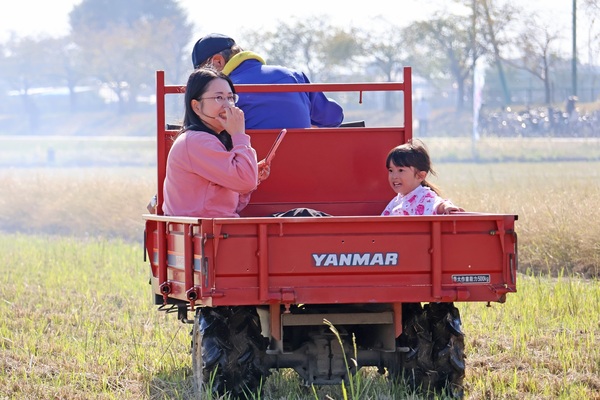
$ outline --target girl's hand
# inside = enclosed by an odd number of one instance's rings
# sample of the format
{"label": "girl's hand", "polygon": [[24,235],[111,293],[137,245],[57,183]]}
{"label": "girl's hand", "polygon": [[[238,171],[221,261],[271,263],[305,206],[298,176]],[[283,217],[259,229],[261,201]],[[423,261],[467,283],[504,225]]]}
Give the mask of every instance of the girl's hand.
{"label": "girl's hand", "polygon": [[437,214],[440,215],[444,214],[446,215],[450,214],[454,212],[464,212],[464,209],[455,205],[450,202],[446,201],[443,201],[438,207]]}

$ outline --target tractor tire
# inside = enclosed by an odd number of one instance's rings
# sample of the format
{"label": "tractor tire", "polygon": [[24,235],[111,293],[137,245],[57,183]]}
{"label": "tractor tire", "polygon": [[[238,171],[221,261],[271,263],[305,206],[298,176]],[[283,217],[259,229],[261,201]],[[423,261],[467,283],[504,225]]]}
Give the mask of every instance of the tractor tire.
{"label": "tractor tire", "polygon": [[192,361],[194,386],[201,399],[204,393],[211,393],[217,397],[228,393],[234,398],[246,399],[251,398],[262,388],[262,384],[268,373],[268,369],[264,368],[261,362],[266,350],[266,340],[261,334],[260,320],[254,307],[203,307],[197,312],[192,331]]}
{"label": "tractor tire", "polygon": [[458,309],[451,303],[431,303],[422,307],[420,303],[409,303],[403,305],[403,332],[397,340],[397,347],[408,348],[409,352],[398,352],[388,367],[388,377],[398,383],[408,385],[412,390],[444,395],[459,399],[464,397],[463,381],[465,374],[464,335],[461,329],[461,322]]}

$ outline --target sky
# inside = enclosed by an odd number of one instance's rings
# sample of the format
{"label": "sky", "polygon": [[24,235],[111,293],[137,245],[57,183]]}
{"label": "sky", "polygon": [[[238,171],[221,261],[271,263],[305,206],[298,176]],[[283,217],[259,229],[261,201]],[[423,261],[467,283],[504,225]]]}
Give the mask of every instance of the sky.
{"label": "sky", "polygon": [[[339,26],[354,26],[360,28],[373,29],[378,26],[385,26],[387,22],[401,26],[406,25],[415,20],[428,19],[433,11],[446,9],[456,2],[449,0],[373,0],[353,5],[347,0],[304,0],[293,2],[278,0],[256,0],[252,1],[230,0],[225,8],[219,1],[208,2],[201,0],[179,0],[180,4],[188,13],[190,19],[195,25],[194,37],[199,38],[207,33],[216,32],[230,35],[243,46],[243,41],[239,36],[243,28],[262,29],[273,29],[278,22],[298,18],[310,18],[316,16],[328,16],[332,24]],[[69,33],[68,13],[82,0],[3,0],[3,4],[0,8],[0,41],[7,40],[11,32],[20,37],[60,36]],[[564,32],[564,41],[568,44],[570,39],[572,0],[554,0],[532,1],[513,0],[519,2],[526,13],[537,13],[548,19]]]}
{"label": "sky", "polygon": [[[329,15],[334,23],[359,25],[365,18],[389,15],[389,0],[369,0],[370,7],[349,6],[347,1],[337,0],[303,0],[299,2],[289,3],[279,0],[230,1],[227,6],[228,12],[224,12],[224,8],[221,2],[208,2],[200,0],[178,0],[182,7],[189,12],[190,19],[198,26],[197,35],[201,36],[208,32],[219,32],[235,37],[241,26],[251,26],[255,28],[269,28],[275,26],[276,22],[294,17],[310,17],[316,15]],[[0,38],[5,39],[12,31],[19,36],[34,36],[46,34],[56,36],[68,33],[68,14],[75,5],[80,4],[81,0],[21,0],[11,2],[10,6],[3,5],[0,14]],[[428,3],[440,3],[440,0],[403,0],[402,12],[397,12],[393,17],[395,22],[408,22],[415,18],[427,18]]]}

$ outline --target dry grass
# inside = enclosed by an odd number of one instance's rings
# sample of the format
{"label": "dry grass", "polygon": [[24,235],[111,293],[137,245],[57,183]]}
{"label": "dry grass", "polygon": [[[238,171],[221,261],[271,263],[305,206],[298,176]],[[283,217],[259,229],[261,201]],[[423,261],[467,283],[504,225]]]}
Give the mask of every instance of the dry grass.
{"label": "dry grass", "polygon": [[[462,163],[439,163],[434,165],[438,172],[437,178],[431,179],[456,203],[471,211],[518,214],[519,256],[521,270],[541,271],[556,276],[562,270],[587,277],[600,276],[600,228],[595,220],[600,199],[600,161],[594,162]],[[155,172],[153,168],[124,167],[120,168],[100,168],[0,169],[0,206],[3,212],[0,216],[0,229],[9,232],[42,233],[89,236],[118,237],[138,242],[142,239],[143,223],[141,217],[150,198],[155,192]],[[433,159],[441,150],[441,145],[434,141],[431,150]],[[381,179],[387,179],[383,170]]]}
{"label": "dry grass", "polygon": [[438,179],[434,180],[454,202],[471,211],[517,214],[519,218],[517,225],[519,237],[519,258],[521,271],[544,272],[556,276],[563,270],[568,273],[579,274],[588,277],[600,277],[600,227],[598,223],[597,210],[600,203],[600,162],[558,162],[552,163],[451,164],[438,164]]}
{"label": "dry grass", "polygon": [[502,138],[484,137],[475,143],[467,134],[468,137],[422,138],[427,143],[432,159],[447,162],[542,162],[577,161],[600,161],[600,138],[551,138],[547,137],[527,138],[518,137],[510,138]]}
{"label": "dry grass", "polygon": [[0,217],[0,225],[4,231],[30,233],[62,234],[83,237],[91,236],[118,237],[133,241],[141,241],[144,227],[141,214],[147,212],[146,205],[155,192],[156,182],[154,168],[125,168],[8,169],[0,170],[0,185],[3,189],[0,198],[0,208],[5,211]]}

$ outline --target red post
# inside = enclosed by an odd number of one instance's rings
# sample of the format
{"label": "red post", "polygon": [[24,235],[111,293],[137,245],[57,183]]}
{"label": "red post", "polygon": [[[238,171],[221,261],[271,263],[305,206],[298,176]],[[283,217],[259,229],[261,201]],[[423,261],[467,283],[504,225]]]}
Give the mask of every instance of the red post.
{"label": "red post", "polygon": [[166,145],[165,128],[166,127],[164,110],[165,108],[165,88],[164,71],[156,71],[156,97],[157,133],[156,137],[157,143],[157,181],[158,185],[157,196],[157,205],[156,209],[158,215],[163,215],[162,207],[163,201],[163,197],[162,188],[166,173],[166,169],[167,149]]}
{"label": "red post", "polygon": [[441,245],[441,222],[437,221],[432,222],[431,239],[431,250],[432,286],[432,297],[439,299],[442,297],[441,283],[442,281],[442,268]]}
{"label": "red post", "polygon": [[412,104],[412,78],[411,67],[404,67],[403,72],[403,80],[404,86],[403,90],[404,106],[404,118],[405,136],[404,140],[406,142],[413,137]]}
{"label": "red post", "polygon": [[258,228],[259,232],[258,239],[258,247],[257,252],[259,271],[259,300],[263,302],[267,301],[268,297],[269,281],[268,276],[269,272],[268,267],[268,263],[267,234],[267,224],[259,224]]}

